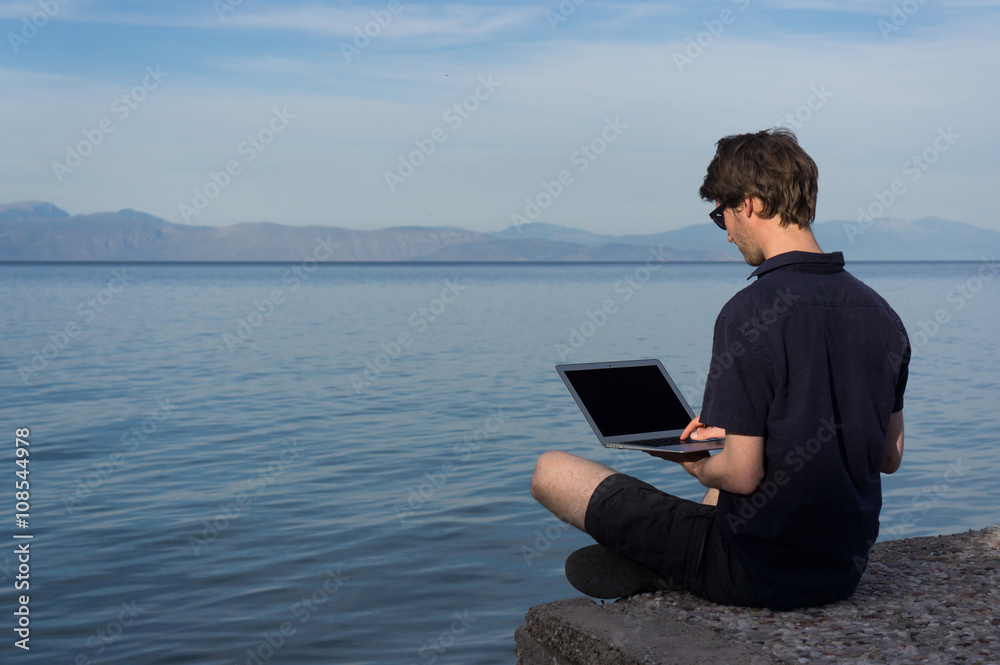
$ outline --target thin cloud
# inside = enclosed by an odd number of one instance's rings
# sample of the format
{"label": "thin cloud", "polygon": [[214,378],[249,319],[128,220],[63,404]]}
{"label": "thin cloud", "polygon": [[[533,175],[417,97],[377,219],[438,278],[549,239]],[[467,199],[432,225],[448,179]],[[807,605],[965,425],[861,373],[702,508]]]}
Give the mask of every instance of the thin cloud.
{"label": "thin cloud", "polygon": [[[515,28],[538,18],[545,10],[537,6],[510,6],[496,7],[456,4],[437,7],[425,4],[401,3],[401,11],[391,16],[385,5],[347,5],[327,6],[314,3],[258,7],[246,3],[220,15],[207,2],[203,9],[195,12],[176,9],[166,12],[160,7],[144,7],[142,13],[119,8],[93,6],[88,12],[70,12],[60,18],[79,22],[164,28],[232,29],[277,30],[346,38],[375,19],[373,13],[392,18],[381,33],[386,38],[437,36],[481,37]],[[17,18],[39,11],[36,3],[15,2],[0,6],[0,17]]]}
{"label": "thin cloud", "polygon": [[[892,10],[892,6],[887,4],[884,0],[756,0],[756,4],[775,9],[794,10],[831,11],[874,15],[888,15]],[[978,9],[994,7],[1000,7],[1000,0],[936,0],[934,4],[936,8],[961,9]]]}
{"label": "thin cloud", "polygon": [[[988,30],[994,10],[962,11],[930,3],[890,41],[881,39],[874,17],[775,11],[798,0],[754,0],[737,22],[705,44],[681,72],[672,58],[728,4],[623,3],[589,0],[551,31],[544,12],[558,10],[559,0],[527,6],[407,3],[356,66],[345,61],[338,46],[387,2],[276,5],[244,2],[220,22],[208,0],[183,5],[72,1],[62,28],[81,39],[41,41],[30,46],[48,59],[15,61],[0,66],[0,88],[20,92],[0,98],[0,111],[10,120],[0,134],[10,158],[0,168],[0,200],[49,199],[74,212],[130,207],[178,221],[178,204],[238,153],[237,146],[278,108],[297,116],[293,124],[198,220],[212,225],[260,219],[373,228],[430,221],[492,231],[505,227],[523,199],[572,164],[569,156],[611,120],[620,119],[626,132],[541,220],[585,227],[615,218],[635,233],[662,226],[665,209],[673,226],[705,216],[695,191],[718,136],[768,127],[798,112],[795,130],[822,167],[822,219],[846,219],[901,175],[901,165],[949,129],[962,137],[893,208],[893,216],[910,219],[929,215],[974,220],[995,177],[998,107],[1000,40]],[[171,77],[125,120],[113,114],[111,103],[142,80],[144,62],[161,62]],[[147,21],[141,46],[124,65],[87,37],[95,20],[118,21],[107,33],[133,37],[132,23]],[[108,116],[116,128],[64,182],[56,182],[51,164],[84,139]],[[409,181],[392,193],[383,176],[422,144],[439,127],[448,137]],[[457,127],[444,116],[491,75],[500,87]],[[876,5],[856,0],[845,5],[858,12]],[[892,10],[889,2],[880,4],[879,19]],[[808,6],[844,9],[818,0]],[[79,63],[66,71],[55,63]],[[167,14],[163,21],[141,12]],[[815,89],[831,93],[816,101]]]}
{"label": "thin cloud", "polygon": [[[398,14],[392,15],[390,23],[381,34],[387,38],[434,36],[481,36],[503,31],[520,25],[537,17],[542,10],[523,7],[495,8],[467,5],[453,5],[435,9],[425,5],[406,4]],[[343,37],[353,35],[355,30],[375,20],[371,9],[354,7],[326,7],[308,5],[291,8],[267,8],[261,11],[235,13],[225,21],[231,27],[278,29]],[[388,13],[380,6],[377,11]]]}

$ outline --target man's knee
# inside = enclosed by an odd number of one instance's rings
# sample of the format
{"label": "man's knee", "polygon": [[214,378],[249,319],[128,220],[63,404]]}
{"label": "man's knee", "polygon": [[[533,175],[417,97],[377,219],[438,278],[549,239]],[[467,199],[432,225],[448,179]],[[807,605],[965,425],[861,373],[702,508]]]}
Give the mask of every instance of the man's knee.
{"label": "man's knee", "polygon": [[531,479],[531,494],[534,499],[540,499],[554,474],[556,468],[560,466],[561,462],[565,463],[565,456],[570,454],[560,451],[553,450],[543,453],[536,462],[535,469]]}

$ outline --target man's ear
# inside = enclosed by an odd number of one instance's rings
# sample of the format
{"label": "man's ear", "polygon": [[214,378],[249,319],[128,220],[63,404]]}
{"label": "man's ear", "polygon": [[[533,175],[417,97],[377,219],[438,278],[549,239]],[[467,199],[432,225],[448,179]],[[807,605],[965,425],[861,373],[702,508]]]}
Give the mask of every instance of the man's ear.
{"label": "man's ear", "polygon": [[755,214],[760,218],[760,212],[765,208],[763,201],[758,197],[747,196],[745,201],[746,211],[746,215],[748,218]]}

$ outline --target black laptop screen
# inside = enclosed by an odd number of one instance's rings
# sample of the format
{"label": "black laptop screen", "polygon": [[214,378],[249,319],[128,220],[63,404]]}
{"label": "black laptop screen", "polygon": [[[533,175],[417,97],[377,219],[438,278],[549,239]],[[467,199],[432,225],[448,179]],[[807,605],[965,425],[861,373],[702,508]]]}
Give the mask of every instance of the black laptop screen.
{"label": "black laptop screen", "polygon": [[609,437],[648,432],[683,429],[691,420],[684,406],[675,396],[670,386],[657,366],[642,366],[573,370],[564,372],[603,436]]}

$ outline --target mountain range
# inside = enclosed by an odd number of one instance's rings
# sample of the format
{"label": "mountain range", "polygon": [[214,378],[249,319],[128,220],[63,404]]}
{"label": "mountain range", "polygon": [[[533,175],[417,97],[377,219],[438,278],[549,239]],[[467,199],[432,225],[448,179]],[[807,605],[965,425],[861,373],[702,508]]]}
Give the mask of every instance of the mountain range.
{"label": "mountain range", "polygon": [[[527,223],[492,233],[479,233],[458,228],[406,226],[367,231],[324,226],[290,226],[266,222],[251,222],[222,227],[179,225],[132,209],[74,216],[48,202],[31,201],[0,205],[0,262],[39,261],[178,262],[197,261],[300,261],[310,257],[330,261],[394,262],[398,261],[463,262],[642,261],[649,259],[680,261],[742,261],[742,257],[710,221],[660,233],[644,235],[604,235],[552,224]],[[848,260],[920,261],[937,260],[978,260],[1000,253],[1000,233],[961,222],[934,218],[907,221],[885,218],[862,223],[833,221],[814,224],[815,237],[826,251],[842,250]]]}

